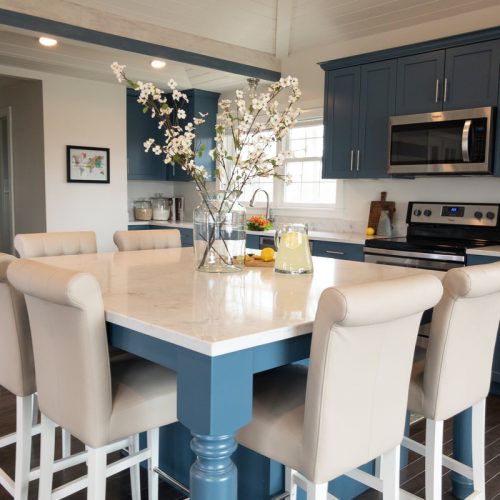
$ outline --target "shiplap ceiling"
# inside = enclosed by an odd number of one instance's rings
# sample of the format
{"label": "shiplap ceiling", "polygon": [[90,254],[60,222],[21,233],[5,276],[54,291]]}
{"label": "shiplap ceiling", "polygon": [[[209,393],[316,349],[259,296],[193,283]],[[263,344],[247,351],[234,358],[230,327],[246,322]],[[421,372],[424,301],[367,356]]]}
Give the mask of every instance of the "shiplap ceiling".
{"label": "shiplap ceiling", "polygon": [[41,46],[38,42],[38,37],[41,33],[4,26],[0,31],[0,63],[22,68],[103,81],[114,82],[115,78],[110,69],[111,62],[117,61],[127,66],[127,72],[134,80],[152,81],[161,87],[165,87],[167,79],[174,78],[182,89],[193,88],[222,92],[238,88],[245,88],[247,84],[245,76],[177,62],[169,61],[167,67],[161,70],[153,70],[150,66],[151,57],[143,55],[58,37],[59,43],[56,47],[48,49]]}
{"label": "shiplap ceiling", "polygon": [[[259,51],[275,54],[279,57],[313,47],[327,45],[340,40],[346,40],[452,16],[497,5],[500,0],[105,0],[71,0],[72,3],[148,23]],[[287,42],[285,49],[281,48],[283,41]]]}
{"label": "shiplap ceiling", "polygon": [[[220,51],[231,54],[240,48],[259,62],[264,55],[276,61],[304,50],[439,19],[499,5],[500,0],[105,0],[46,0],[45,4],[21,1],[17,5],[18,11],[51,18],[57,10],[84,13],[83,8],[96,14],[104,27],[106,18],[123,19],[129,27],[139,24],[171,30],[179,35],[192,36],[187,41],[194,49],[203,50],[212,40]],[[65,39],[56,48],[48,50],[37,45],[35,32],[4,26],[0,30],[0,62],[9,65],[107,81],[110,79],[109,62],[116,60],[128,66],[130,75],[135,79],[151,80],[160,85],[165,84],[166,75],[177,80],[182,88],[197,88],[222,92],[246,86],[246,77],[225,72],[182,63],[170,62],[164,73],[152,70],[147,56]]]}

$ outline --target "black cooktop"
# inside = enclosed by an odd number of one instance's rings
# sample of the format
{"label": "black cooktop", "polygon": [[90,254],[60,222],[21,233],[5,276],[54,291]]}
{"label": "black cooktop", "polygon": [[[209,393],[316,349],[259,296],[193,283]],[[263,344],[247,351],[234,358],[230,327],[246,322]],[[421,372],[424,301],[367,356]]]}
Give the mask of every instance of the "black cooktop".
{"label": "black cooktop", "polygon": [[415,252],[438,253],[444,254],[457,255],[465,254],[467,249],[482,247],[498,244],[497,242],[486,240],[474,240],[433,238],[413,237],[406,237],[378,238],[365,241],[365,247]]}

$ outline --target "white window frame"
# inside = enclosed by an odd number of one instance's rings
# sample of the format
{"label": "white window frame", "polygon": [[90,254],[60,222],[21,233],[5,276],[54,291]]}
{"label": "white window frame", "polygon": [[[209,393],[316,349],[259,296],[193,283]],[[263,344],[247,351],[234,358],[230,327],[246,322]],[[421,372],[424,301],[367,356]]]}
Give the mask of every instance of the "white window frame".
{"label": "white window frame", "polygon": [[[273,215],[317,217],[326,217],[337,216],[342,213],[343,207],[343,180],[336,179],[336,202],[330,205],[318,204],[296,204],[284,202],[284,182],[278,179],[274,179],[273,185],[274,189],[274,193],[273,199],[270,205]],[[305,111],[296,126],[307,125],[313,126],[323,124],[323,118],[320,110],[316,109]],[[255,213],[262,213],[262,209],[266,207],[265,196],[259,194],[255,202],[254,207],[249,207],[249,203],[245,201],[240,202],[247,208],[247,212],[251,215]],[[278,143],[278,150],[282,149],[286,151],[288,144],[288,138],[286,138],[281,145]],[[307,158],[314,160],[322,160],[322,156],[315,158]]]}
{"label": "white window frame", "polygon": [[[336,179],[336,202],[330,205],[318,204],[296,204],[284,202],[284,182],[275,178],[273,181],[273,199],[270,203],[270,208],[273,215],[283,216],[322,217],[337,217],[342,214],[344,205],[344,198],[343,194],[344,188],[342,180]],[[297,126],[309,125],[313,126],[323,124],[322,110],[317,109],[303,111],[302,118],[298,121]],[[260,214],[266,206],[265,195],[259,194],[254,204],[254,207],[250,207],[248,201],[239,200],[244,207],[245,206],[249,215]],[[288,137],[283,142],[277,145],[277,151],[283,150],[287,150]],[[322,160],[322,157],[317,157],[316,160]]]}

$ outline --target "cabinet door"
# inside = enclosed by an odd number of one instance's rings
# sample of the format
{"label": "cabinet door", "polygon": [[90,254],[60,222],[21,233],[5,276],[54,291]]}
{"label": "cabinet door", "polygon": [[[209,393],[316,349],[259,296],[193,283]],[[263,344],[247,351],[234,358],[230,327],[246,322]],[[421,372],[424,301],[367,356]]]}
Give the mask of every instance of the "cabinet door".
{"label": "cabinet door", "polygon": [[325,97],[325,126],[324,143],[323,178],[339,179],[356,177],[356,172],[354,166],[354,156],[357,146],[359,123],[360,66],[326,72]]}
{"label": "cabinet door", "polygon": [[490,106],[496,106],[498,90],[500,54],[500,41],[491,41],[453,48],[446,50],[445,75],[445,86],[446,92],[443,98],[443,109],[454,109]]}
{"label": "cabinet door", "polygon": [[360,116],[359,125],[359,145],[355,158],[355,168],[359,178],[379,178],[388,177],[387,171],[388,159],[388,117],[395,114],[397,62],[394,60],[364,65],[361,68]]}
{"label": "cabinet door", "polygon": [[397,80],[396,111],[397,115],[422,113],[442,110],[445,50],[441,50],[400,58],[398,59]]}
{"label": "cabinet door", "polygon": [[155,120],[151,118],[150,113],[143,113],[141,105],[136,100],[136,96],[129,93],[127,96],[127,149],[128,171],[128,179],[133,180],[166,180],[167,176],[167,168],[163,163],[161,157],[154,155],[151,151],[147,153],[144,150],[143,144],[148,138],[153,137],[161,144],[162,138],[158,132]]}
{"label": "cabinet door", "polygon": [[[219,93],[212,92],[195,89],[191,89],[185,91],[189,101],[184,108],[188,117],[180,123],[184,126],[195,117],[199,117],[201,113],[205,115],[205,123],[195,127],[196,141],[197,150],[203,144],[204,150],[200,157],[195,158],[195,164],[204,166],[208,173],[208,180],[215,180],[214,172],[215,168],[214,160],[210,157],[209,153],[215,146],[215,129],[218,106]],[[193,178],[177,165],[170,169],[169,175],[169,179],[173,181],[189,181]]]}
{"label": "cabinet door", "polygon": [[349,243],[331,242],[319,240],[312,240],[312,252],[313,256],[334,258],[343,260],[364,261],[363,246]]}

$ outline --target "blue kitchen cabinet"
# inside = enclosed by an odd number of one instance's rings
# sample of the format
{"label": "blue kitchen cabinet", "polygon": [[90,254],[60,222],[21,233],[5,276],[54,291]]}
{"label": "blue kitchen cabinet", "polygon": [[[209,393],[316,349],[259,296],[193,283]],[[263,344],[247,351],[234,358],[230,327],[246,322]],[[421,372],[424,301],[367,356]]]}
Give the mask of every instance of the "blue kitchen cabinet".
{"label": "blue kitchen cabinet", "polygon": [[443,109],[460,109],[490,106],[497,106],[500,58],[500,40],[491,41],[452,48],[446,50],[445,72],[446,96],[443,96]]}
{"label": "blue kitchen cabinet", "polygon": [[323,178],[331,178],[336,179],[351,178],[356,175],[354,167],[355,161],[354,155],[357,149],[359,124],[360,68],[356,66],[327,72],[325,87],[326,91],[324,117],[325,122],[324,143]]}
{"label": "blue kitchen cabinet", "polygon": [[251,234],[246,234],[246,247],[248,248],[255,249],[259,249],[260,239],[261,238],[257,235]]}
{"label": "blue kitchen cabinet", "polygon": [[438,111],[442,109],[442,94],[445,54],[445,50],[441,50],[400,58],[397,61],[397,84],[396,107],[396,114],[400,115],[427,112]]}
{"label": "blue kitchen cabinet", "polygon": [[[187,116],[185,120],[179,120],[180,126],[185,126],[188,122],[192,122],[194,117],[200,117],[200,113],[206,114],[204,123],[195,127],[196,140],[195,141],[196,149],[199,149],[202,144],[205,148],[201,156],[194,159],[197,165],[204,166],[208,173],[208,180],[215,180],[215,164],[209,153],[215,146],[215,130],[218,105],[219,93],[195,89],[190,89],[183,92],[188,96],[189,102],[184,104],[183,108],[186,112]],[[174,165],[168,167],[168,180],[177,181],[191,181],[192,177],[178,165]]]}
{"label": "blue kitchen cabinet", "polygon": [[193,230],[189,228],[182,228],[171,226],[165,226],[155,225],[153,223],[149,225],[129,225],[127,230],[134,230],[151,229],[155,230],[168,229],[176,229],[180,231],[181,243],[182,247],[189,247],[193,246]]}
{"label": "blue kitchen cabinet", "polygon": [[156,156],[150,151],[146,154],[143,144],[147,139],[152,138],[161,143],[162,141],[162,136],[156,125],[156,120],[152,119],[150,113],[143,113],[142,107],[137,101],[137,92],[131,89],[127,89],[126,107],[127,111],[127,153],[128,175],[128,180],[167,180],[168,169],[163,162],[161,156]]}
{"label": "blue kitchen cabinet", "polygon": [[[499,328],[493,361],[492,372],[491,393],[496,395],[500,395],[500,328]],[[477,265],[490,263],[499,261],[500,258],[484,256],[474,255],[467,255],[467,265]]]}
{"label": "blue kitchen cabinet", "polygon": [[460,109],[490,106],[496,106],[498,93],[500,53],[500,40],[493,40],[485,42],[471,44],[399,58],[398,62],[397,85],[396,114],[400,115],[429,112],[453,109]]}
{"label": "blue kitchen cabinet", "polygon": [[154,229],[176,229],[180,231],[181,242],[181,246],[184,247],[192,247],[193,245],[193,230],[189,228],[172,227],[160,226],[156,226],[152,225],[151,228]]}
{"label": "blue kitchen cabinet", "polygon": [[343,260],[364,261],[363,249],[363,245],[353,244],[349,243],[333,242],[318,240],[312,240],[312,253],[314,256],[334,258]]}
{"label": "blue kitchen cabinet", "polygon": [[387,177],[387,141],[388,117],[395,113],[396,61],[383,61],[374,63],[335,70],[326,73],[324,153],[323,178],[378,178]]}

